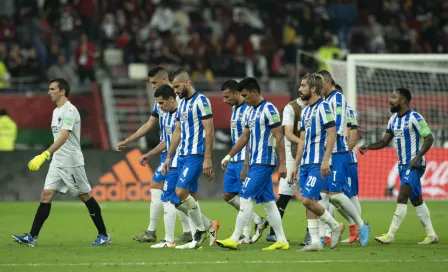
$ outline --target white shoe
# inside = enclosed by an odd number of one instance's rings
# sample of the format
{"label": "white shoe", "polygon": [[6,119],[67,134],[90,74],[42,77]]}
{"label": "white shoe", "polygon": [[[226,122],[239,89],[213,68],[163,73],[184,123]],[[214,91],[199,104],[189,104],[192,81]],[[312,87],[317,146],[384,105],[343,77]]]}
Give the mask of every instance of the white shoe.
{"label": "white shoe", "polygon": [[209,241],[209,246],[214,246],[218,237],[218,231],[220,228],[220,222],[216,220],[213,220],[212,223],[211,227],[208,230],[210,240]]}
{"label": "white shoe", "polygon": [[375,237],[375,240],[380,243],[383,244],[390,244],[394,243],[394,238],[389,236],[388,234],[382,234],[381,236]]}
{"label": "white shoe", "polygon": [[152,248],[176,248],[176,244],[165,240],[163,240],[158,243],[150,246]]}
{"label": "white shoe", "polygon": [[301,249],[300,249],[296,251],[303,252],[310,252],[323,251],[323,248],[321,243],[312,243],[314,244],[307,245]]}
{"label": "white shoe", "polygon": [[417,243],[420,244],[435,244],[439,242],[439,240],[437,236],[428,236],[422,241]]}
{"label": "white shoe", "polygon": [[340,241],[341,235],[341,229],[339,225],[338,226],[338,227],[334,229],[331,230],[331,249],[332,249],[336,248]]}
{"label": "white shoe", "polygon": [[269,226],[269,222],[264,218],[260,218],[262,219],[262,222],[260,224],[256,224],[255,227],[255,232],[251,239],[251,243],[254,243],[258,241],[258,240],[261,236],[264,230]]}
{"label": "white shoe", "polygon": [[238,243],[241,244],[248,244],[250,243],[250,239],[247,237],[243,235],[242,235],[239,240]]}
{"label": "white shoe", "polygon": [[178,245],[174,248],[177,249],[182,249],[180,250],[186,249],[190,249],[190,246],[193,246],[193,249],[196,244],[196,242],[192,241],[190,242],[189,242],[183,245]]}
{"label": "white shoe", "polygon": [[349,243],[349,238],[343,240],[339,243]]}

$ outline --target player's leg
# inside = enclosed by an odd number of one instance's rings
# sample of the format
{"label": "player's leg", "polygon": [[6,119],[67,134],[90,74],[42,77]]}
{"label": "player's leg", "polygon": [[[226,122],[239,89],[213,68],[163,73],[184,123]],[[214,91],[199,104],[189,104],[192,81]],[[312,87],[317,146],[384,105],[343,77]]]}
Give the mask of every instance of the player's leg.
{"label": "player's leg", "polygon": [[15,234],[12,236],[14,240],[20,244],[26,245],[32,247],[37,246],[37,239],[41,229],[44,223],[48,217],[51,209],[51,205],[54,195],[58,192],[65,194],[68,189],[63,182],[61,177],[56,167],[50,165],[50,167],[45,180],[44,188],[41,193],[40,202],[34,218],[30,232],[23,235],[17,235]]}
{"label": "player's leg", "polygon": [[313,166],[309,166],[301,167],[300,173],[300,177],[302,192],[302,204],[306,207],[309,212],[307,212],[308,222],[308,227],[311,237],[311,245],[304,248],[303,251],[314,251],[322,246],[320,240],[317,220],[320,220],[331,227],[332,235],[331,249],[337,246],[339,242],[340,234],[339,224],[322,205],[320,205],[318,201],[321,197],[321,193],[322,189],[325,185],[325,179],[321,178],[320,170],[320,166],[311,165]]}
{"label": "player's leg", "polygon": [[[283,218],[287,206],[292,197],[295,195],[296,185],[295,181],[290,180],[292,175],[292,171],[294,167],[294,161],[290,162],[288,161],[286,165],[287,167],[287,174],[286,178],[281,178],[279,182],[279,188],[278,192],[279,196],[278,200],[276,202],[277,207],[279,211],[281,218]],[[275,242],[276,240],[275,233],[273,228],[271,225],[270,231],[266,239],[266,240]]]}
{"label": "player's leg", "polygon": [[176,219],[176,209],[175,205],[179,205],[180,201],[177,196],[175,192],[176,185],[178,178],[178,174],[177,169],[172,168],[167,173],[165,178],[166,180],[164,183],[162,196],[161,199],[163,201],[164,211],[164,216],[165,236],[164,240],[163,240],[158,243],[151,246],[151,248],[175,248],[176,246],[174,235]]}
{"label": "player's leg", "polygon": [[328,184],[330,193],[330,201],[337,209],[341,209],[355,222],[360,234],[360,242],[362,246],[367,245],[369,238],[370,229],[370,225],[364,222],[351,201],[343,192],[344,190],[348,190],[348,185],[347,181],[348,175],[348,167],[350,160],[350,153],[343,153],[341,154],[333,154],[332,161],[333,162],[332,175],[330,176],[331,180]]}
{"label": "player's leg", "polygon": [[91,193],[91,187],[88,181],[84,166],[78,166],[80,167],[62,168],[59,169],[63,181],[73,196],[78,196],[80,199],[86,206],[89,212],[91,218],[96,228],[97,228],[98,234],[95,240],[91,245],[92,246],[108,245],[110,243],[111,239],[110,235],[107,232],[102,215],[101,209],[99,205]]}
{"label": "player's leg", "polygon": [[205,228],[208,233],[210,238],[209,245],[212,246],[214,245],[218,236],[218,232],[220,227],[220,222],[216,220],[211,220],[203,214],[198,199],[198,188],[197,184],[192,186],[191,186],[189,190],[190,194],[196,201],[199,212],[201,216],[202,222]]}

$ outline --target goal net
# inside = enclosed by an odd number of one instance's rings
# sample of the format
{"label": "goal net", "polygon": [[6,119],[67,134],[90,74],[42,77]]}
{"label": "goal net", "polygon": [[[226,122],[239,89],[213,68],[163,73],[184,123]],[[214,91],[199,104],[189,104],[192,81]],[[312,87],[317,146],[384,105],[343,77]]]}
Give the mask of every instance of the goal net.
{"label": "goal net", "polygon": [[[358,145],[365,143],[369,144],[379,141],[384,135],[391,113],[389,107],[389,97],[394,88],[403,87],[410,89],[412,96],[411,107],[423,115],[432,131],[435,141],[432,148],[426,155],[427,163],[426,171],[421,180],[424,198],[429,199],[448,199],[448,55],[397,55],[393,54],[365,55],[348,55],[347,61],[325,61],[337,83],[342,86],[349,105],[356,109],[358,116],[358,125],[368,132]],[[400,182],[397,166],[397,155],[393,140],[389,148],[378,151],[371,151],[364,155],[358,153],[359,169],[360,198],[369,199],[379,199],[391,197],[397,194]]]}

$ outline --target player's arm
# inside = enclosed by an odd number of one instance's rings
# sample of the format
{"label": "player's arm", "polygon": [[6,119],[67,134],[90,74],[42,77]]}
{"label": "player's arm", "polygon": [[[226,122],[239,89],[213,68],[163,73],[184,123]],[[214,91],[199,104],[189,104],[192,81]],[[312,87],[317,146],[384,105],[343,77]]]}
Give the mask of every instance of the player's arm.
{"label": "player's arm", "polygon": [[175,129],[172,136],[171,141],[171,145],[168,151],[167,152],[167,158],[171,158],[170,159],[174,156],[177,149],[180,143],[181,133],[181,128],[180,123],[178,120],[175,125]]}
{"label": "player's arm", "polygon": [[213,179],[214,175],[212,167],[212,162],[211,158],[214,142],[214,131],[213,118],[208,118],[206,119],[202,119],[202,123],[204,128],[205,134],[205,150],[204,155],[203,172],[204,174],[208,179],[210,181]]}
{"label": "player's arm", "polygon": [[288,141],[299,144],[300,139],[299,137],[295,135],[294,130],[294,126],[286,125],[284,126],[285,134],[285,135]]}
{"label": "player's arm", "polygon": [[331,173],[330,167],[330,163],[329,163],[336,140],[337,134],[336,127],[336,123],[331,113],[330,106],[325,103],[321,109],[319,109],[321,115],[323,119],[323,124],[326,131],[326,148],[321,165],[321,173],[323,177],[329,176]]}
{"label": "player's arm", "polygon": [[347,132],[348,132],[349,137],[348,138],[348,145],[349,151],[352,151],[353,149],[356,145],[359,139],[358,133],[358,129],[354,129],[352,126],[351,128],[349,128]]}
{"label": "player's arm", "polygon": [[434,138],[431,131],[429,127],[423,118],[420,114],[414,113],[412,117],[411,122],[416,126],[420,136],[424,138],[424,141],[421,149],[411,161],[410,163],[410,167],[411,169],[416,168],[419,166],[419,162],[420,160],[427,152],[430,149],[434,142]]}
{"label": "player's arm", "polygon": [[50,154],[51,155],[55,153],[67,140],[71,131],[70,130],[62,129],[60,135],[57,139],[47,150]]}
{"label": "player's arm", "polygon": [[[248,143],[250,138],[250,131],[248,126],[246,123],[246,126],[244,130],[243,129],[243,133],[239,138],[233,147],[230,151],[223,159],[221,162],[221,166],[224,171],[227,167],[227,165],[231,158],[241,151],[247,144],[248,147]],[[246,150],[246,155],[245,162],[249,160],[248,154],[250,150]]]}
{"label": "player's arm", "polygon": [[286,170],[286,156],[284,143],[283,134],[282,130],[280,126],[276,126],[278,127],[273,127],[271,128],[271,132],[274,137],[276,140],[276,146],[278,154],[280,159],[280,163],[278,171],[279,175],[279,178],[286,178],[287,171]]}
{"label": "player's arm", "polygon": [[346,136],[344,134],[344,129],[343,124],[347,123],[345,121],[347,117],[347,106],[346,101],[343,96],[342,94],[337,94],[339,95],[336,95],[333,107],[333,112],[335,124],[336,133],[342,136]]}
{"label": "player's arm", "polygon": [[116,151],[121,151],[125,149],[128,144],[138,139],[139,139],[151,131],[158,122],[158,114],[156,118],[153,113],[149,118],[147,122],[140,127],[136,132],[123,141],[120,142],[117,146]]}
{"label": "player's arm", "polygon": [[368,145],[364,145],[359,148],[361,154],[365,154],[368,150],[378,150],[387,147],[393,138],[393,132],[389,130],[387,130],[385,134],[381,140],[373,144]]}
{"label": "player's arm", "polygon": [[250,158],[250,148],[249,144],[246,144],[246,152],[244,161],[242,169],[240,175],[240,180],[243,181],[245,180],[247,175],[249,166]]}
{"label": "player's arm", "polygon": [[292,179],[298,180],[297,175],[299,165],[303,155],[304,147],[305,132],[306,131],[302,130],[300,132],[299,144],[298,142],[296,157],[295,158],[293,171],[292,175]]}
{"label": "player's arm", "polygon": [[299,133],[298,137],[294,132],[294,120],[295,114],[293,109],[292,106],[288,105],[284,108],[283,115],[283,123],[284,133],[287,140],[293,143],[298,143],[300,135]]}
{"label": "player's arm", "polygon": [[163,152],[163,150],[165,150],[167,145],[165,140],[164,140],[161,142],[154,148],[147,153],[149,155],[152,157],[157,155]]}

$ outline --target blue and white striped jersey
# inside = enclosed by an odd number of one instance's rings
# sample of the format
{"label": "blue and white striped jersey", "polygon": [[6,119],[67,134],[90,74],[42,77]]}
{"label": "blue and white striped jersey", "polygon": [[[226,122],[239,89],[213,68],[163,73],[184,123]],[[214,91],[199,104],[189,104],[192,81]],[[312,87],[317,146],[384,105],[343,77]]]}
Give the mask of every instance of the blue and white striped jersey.
{"label": "blue and white striped jersey", "polygon": [[312,105],[308,105],[303,109],[301,119],[301,125],[300,130],[305,132],[305,139],[302,158],[301,161],[301,166],[317,164],[321,164],[326,150],[326,140],[327,136],[326,129],[336,126],[329,104],[321,98]]}
{"label": "blue and white striped jersey", "polygon": [[[232,144],[234,147],[236,143],[241,136],[242,136],[245,126],[246,115],[250,107],[245,103],[242,103],[242,104],[238,106],[236,105],[232,107],[231,126],[231,132]],[[231,162],[236,162],[243,161],[245,160],[246,152],[246,147],[244,147],[241,151],[234,156],[232,157]]]}
{"label": "blue and white striped jersey", "polygon": [[[161,110],[158,103],[156,102],[154,105],[153,110],[151,115],[156,118],[157,118],[159,122],[160,134],[160,142],[161,142],[164,140],[163,125],[164,120],[165,112]],[[162,153],[166,153],[167,151],[167,149],[166,149],[162,151]]]}
{"label": "blue and white striped jersey", "polygon": [[[355,110],[349,106],[347,106],[347,127],[350,127],[351,130],[355,130],[358,129],[357,114]],[[350,163],[354,163],[356,164],[358,163],[356,151],[356,147],[352,150],[351,155],[351,159]]]}
{"label": "blue and white striped jersey", "polygon": [[345,98],[342,94],[335,90],[326,97],[326,99],[330,107],[330,109],[333,115],[333,120],[335,121],[336,127],[337,136],[335,146],[332,153],[339,153],[348,152],[348,147],[345,136],[346,136],[347,118],[347,103]]}
{"label": "blue and white striped jersey", "polygon": [[202,121],[209,118],[212,118],[212,110],[209,98],[197,92],[191,97],[182,99],[179,104],[176,117],[176,121],[180,122],[181,128],[181,134],[179,154],[180,156],[195,155],[204,155],[205,149],[205,133]]}
{"label": "blue and white striped jersey", "polygon": [[[399,117],[397,112],[390,118],[386,133],[392,134],[397,148],[398,158],[399,164],[404,165],[409,165],[412,159],[418,154],[422,147],[423,143],[423,138],[431,134],[432,133],[423,117],[417,112],[411,109],[403,117]],[[425,166],[426,162],[423,156],[419,163],[420,166]]]}
{"label": "blue and white striped jersey", "polygon": [[270,130],[281,125],[280,115],[276,107],[271,103],[265,100],[263,100],[260,104],[254,107],[249,107],[246,120],[245,128],[250,129],[250,165],[258,164],[259,165],[269,165],[273,166],[277,165],[277,158],[275,148],[276,141]]}
{"label": "blue and white striped jersey", "polygon": [[[165,150],[169,150],[170,147],[172,142],[172,136],[175,130],[176,124],[176,118],[177,108],[175,111],[170,113],[168,112],[164,113],[163,123],[161,129],[163,135],[163,139],[164,139],[167,145]],[[177,168],[178,152],[176,152],[171,160],[171,164],[170,167],[173,168]]]}

